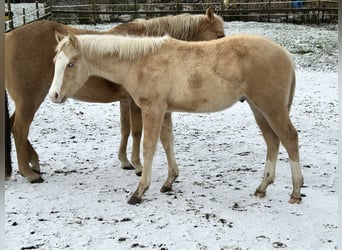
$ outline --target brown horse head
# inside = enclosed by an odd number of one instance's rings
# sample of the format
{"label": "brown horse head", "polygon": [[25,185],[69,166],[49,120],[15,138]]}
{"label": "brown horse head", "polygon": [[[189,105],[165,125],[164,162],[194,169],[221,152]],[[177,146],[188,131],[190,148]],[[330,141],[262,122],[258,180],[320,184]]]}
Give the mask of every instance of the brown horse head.
{"label": "brown horse head", "polygon": [[211,40],[224,37],[225,36],[224,29],[224,24],[223,19],[219,16],[216,15],[210,7],[206,11],[206,17],[201,19],[198,31],[192,38],[191,41]]}

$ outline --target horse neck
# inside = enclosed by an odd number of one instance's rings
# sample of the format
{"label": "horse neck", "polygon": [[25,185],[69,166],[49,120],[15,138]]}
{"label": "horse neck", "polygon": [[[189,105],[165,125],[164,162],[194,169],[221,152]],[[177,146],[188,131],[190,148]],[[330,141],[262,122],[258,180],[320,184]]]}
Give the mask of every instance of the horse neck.
{"label": "horse neck", "polygon": [[124,83],[130,69],[133,61],[126,60],[122,60],[118,59],[116,55],[110,55],[99,57],[87,55],[84,59],[88,62],[89,74],[101,77],[114,83]]}
{"label": "horse neck", "polygon": [[[193,40],[193,36],[197,33],[198,29],[203,17],[201,16],[198,17],[199,19],[197,24],[194,20],[189,23],[189,26],[180,28],[182,23],[186,22],[186,19],[184,18],[184,22],[180,22],[183,20],[180,16],[175,16],[171,17],[163,17],[147,20],[136,21],[122,24],[120,24],[105,32],[111,34],[120,34],[137,35],[158,36],[162,36],[167,34],[174,38],[182,40]],[[193,17],[187,17],[190,18],[195,18]]]}

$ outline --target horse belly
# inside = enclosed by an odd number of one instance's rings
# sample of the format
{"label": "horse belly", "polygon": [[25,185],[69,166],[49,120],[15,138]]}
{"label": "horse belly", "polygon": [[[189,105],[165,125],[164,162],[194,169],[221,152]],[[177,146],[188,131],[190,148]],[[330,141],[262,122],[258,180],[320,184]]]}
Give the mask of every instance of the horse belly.
{"label": "horse belly", "polygon": [[238,90],[232,88],[212,85],[211,88],[205,88],[196,91],[192,89],[182,93],[179,93],[174,100],[169,100],[168,111],[188,112],[202,113],[211,112],[215,112],[223,110],[228,108],[234,104],[241,96]]}

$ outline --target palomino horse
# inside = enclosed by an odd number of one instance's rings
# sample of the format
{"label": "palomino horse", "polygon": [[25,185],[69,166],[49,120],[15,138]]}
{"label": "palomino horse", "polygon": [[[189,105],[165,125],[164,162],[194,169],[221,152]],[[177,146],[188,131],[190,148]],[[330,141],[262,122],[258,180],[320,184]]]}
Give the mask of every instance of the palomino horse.
{"label": "palomino horse", "polygon": [[207,42],[186,42],[170,38],[169,36],[140,38],[127,36],[69,35],[62,38],[58,34],[56,37],[59,41],[55,61],[55,73],[49,93],[50,100],[60,104],[79,90],[90,75],[99,76],[122,85],[141,109],[144,129],[143,148],[144,163],[141,178],[137,189],[129,201],[130,204],[140,203],[144,192],[150,187],[152,161],[159,135],[167,155],[168,163],[168,176],[160,191],[170,190],[179,172],[173,153],[173,135],[163,117],[171,112],[214,112],[226,109],[242,98],[247,100],[264,137],[267,147],[267,157],[263,179],[254,195],[265,196],[267,186],[275,179],[275,166],[280,142],[285,146],[290,159],[293,187],[290,203],[298,203],[302,200],[300,191],[303,181],[299,160],[298,137],[297,132],[290,120],[289,113],[295,89],[295,73],[293,63],[288,52],[278,45],[263,37],[251,35],[237,35]]}
{"label": "palomino horse", "polygon": [[[11,118],[13,123],[12,131],[14,136],[20,173],[31,182],[39,182],[43,181],[40,175],[40,168],[38,155],[28,139],[29,128],[35,113],[46,96],[53,77],[54,65],[52,61],[57,43],[55,39],[55,31],[65,34],[72,32],[76,34],[95,33],[95,31],[81,30],[50,21],[38,21],[18,28],[5,35],[6,50],[5,55],[5,69],[6,87],[15,104],[15,112]],[[170,34],[174,38],[193,41],[217,39],[224,36],[224,30],[222,18],[214,14],[211,9],[207,9],[206,15],[194,15],[186,14],[156,18],[148,20],[140,19],[136,21],[119,25],[100,34],[131,34],[145,36]],[[121,131],[122,137],[118,156],[124,168],[130,168],[131,165],[126,156],[126,149],[128,137],[130,133],[130,119],[129,115],[131,112],[133,144],[132,162],[136,169],[137,174],[141,173],[141,166],[139,154],[142,127],[140,110],[132,102],[128,111],[127,92],[119,85],[113,84],[107,80],[93,76],[87,80],[85,85],[71,97],[82,101],[103,103],[120,101],[121,119]],[[10,178],[10,170],[6,177]]]}

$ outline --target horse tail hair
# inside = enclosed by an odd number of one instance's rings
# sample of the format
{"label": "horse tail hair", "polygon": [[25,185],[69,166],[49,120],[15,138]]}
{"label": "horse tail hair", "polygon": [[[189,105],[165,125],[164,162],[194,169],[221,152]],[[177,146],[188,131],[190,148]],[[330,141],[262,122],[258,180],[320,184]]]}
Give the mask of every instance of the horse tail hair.
{"label": "horse tail hair", "polygon": [[295,70],[293,70],[291,84],[290,88],[290,92],[288,104],[288,112],[290,113],[291,106],[292,104],[295,91],[296,83],[296,77]]}
{"label": "horse tail hair", "polygon": [[290,61],[292,70],[292,74],[290,90],[288,104],[288,113],[290,113],[291,108],[295,91],[296,85],[296,81],[295,64],[293,58],[291,54],[288,50],[285,49],[285,51]]}
{"label": "horse tail hair", "polygon": [[12,123],[10,120],[9,115],[8,104],[8,100],[7,95],[5,90],[5,178],[8,179],[11,177],[12,173],[11,151],[11,131]]}

